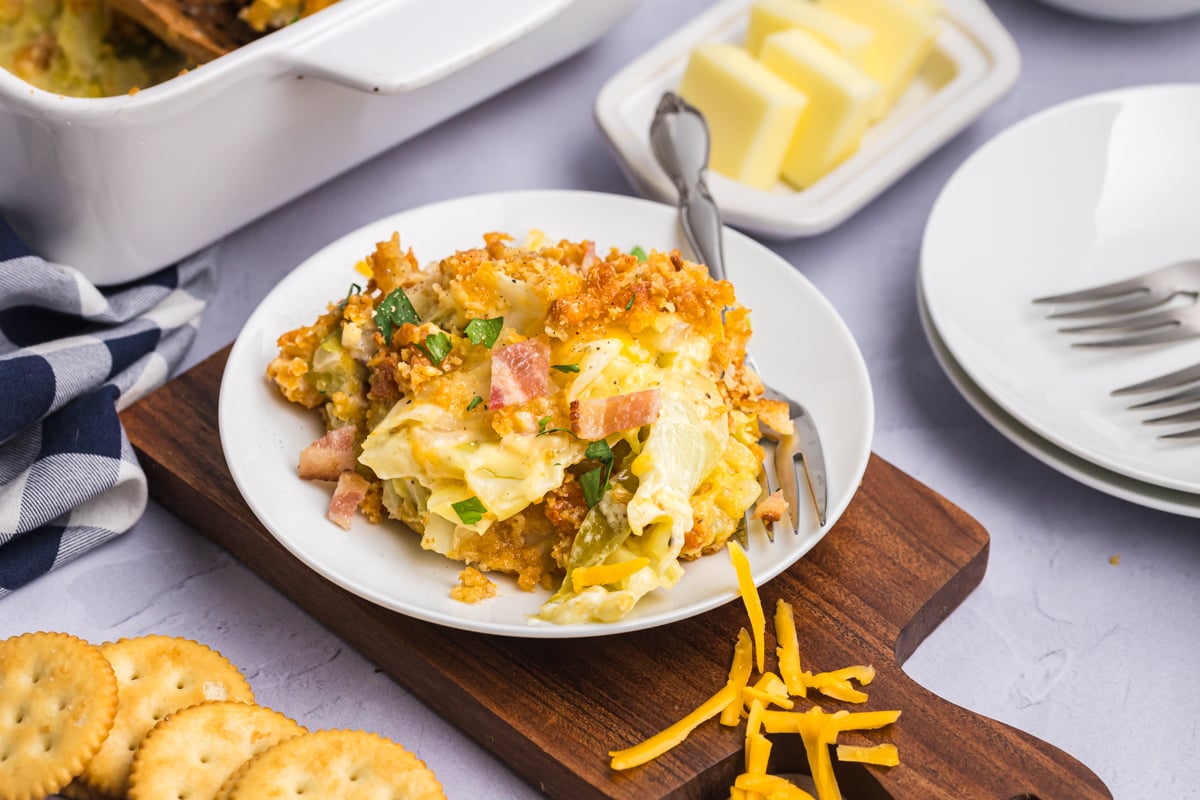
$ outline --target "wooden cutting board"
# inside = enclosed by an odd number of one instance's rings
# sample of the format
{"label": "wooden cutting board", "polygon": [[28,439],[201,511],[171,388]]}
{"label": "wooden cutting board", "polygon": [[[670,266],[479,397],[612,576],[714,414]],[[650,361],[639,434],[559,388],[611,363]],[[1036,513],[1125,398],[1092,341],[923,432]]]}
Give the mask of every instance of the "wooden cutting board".
{"label": "wooden cutting board", "polygon": [[[747,617],[736,601],[700,616],[649,631],[580,640],[509,639],[443,628],[382,609],[329,583],[291,556],[259,523],[242,500],[224,462],[217,429],[217,394],[227,354],[225,349],[123,412],[122,419],[149,477],[152,496],[202,533],[216,541],[548,797],[570,799],[725,798],[743,759],[743,732],[705,722],[680,746],[646,766],[618,774],[610,770],[606,753],[648,737],[700,703],[725,682],[733,642]],[[839,523],[804,559],[760,590],[768,610],[782,597],[795,606],[804,667],[816,671],[869,662],[877,671],[866,710],[902,709],[899,723],[870,736],[842,735],[846,742],[894,741],[902,764],[892,769],[838,765],[843,793],[852,800],[1087,800],[1112,797],[1100,780],[1077,760],[1031,736],[948,703],[913,683],[899,666],[983,578],[988,554],[988,533],[958,507],[874,455],[860,489]],[[777,736],[770,769],[777,773],[807,771],[798,736]]]}

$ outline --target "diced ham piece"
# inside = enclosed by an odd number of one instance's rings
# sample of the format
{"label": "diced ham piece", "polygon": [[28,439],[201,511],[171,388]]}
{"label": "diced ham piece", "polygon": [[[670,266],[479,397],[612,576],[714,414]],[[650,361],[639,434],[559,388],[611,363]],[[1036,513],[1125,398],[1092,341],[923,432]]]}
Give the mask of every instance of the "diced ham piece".
{"label": "diced ham piece", "polygon": [[579,438],[593,441],[601,439],[612,433],[640,427],[654,422],[658,417],[662,403],[658,388],[604,398],[575,401],[571,403],[570,412],[572,430]]}
{"label": "diced ham piece", "polygon": [[341,473],[337,480],[337,486],[330,501],[327,512],[327,518],[344,529],[349,531],[354,514],[365,497],[370,484],[366,479],[352,470]]}
{"label": "diced ham piece", "polygon": [[494,349],[492,355],[490,395],[488,406],[489,410],[494,410],[507,406],[516,405],[547,394],[550,385],[549,370],[550,347],[547,338],[541,336]]}
{"label": "diced ham piece", "polygon": [[778,490],[762,500],[756,505],[753,516],[761,521],[769,528],[773,528],[774,523],[779,522],[789,511],[787,502],[783,496],[782,490]]}
{"label": "diced ham piece", "polygon": [[585,242],[585,251],[581,263],[581,269],[585,274],[593,264],[599,260],[595,250],[595,246],[594,242],[589,240]]}
{"label": "diced ham piece", "polygon": [[356,433],[356,426],[348,425],[331,431],[301,451],[299,458],[299,474],[302,479],[336,481],[343,472],[355,469],[356,463],[353,445]]}

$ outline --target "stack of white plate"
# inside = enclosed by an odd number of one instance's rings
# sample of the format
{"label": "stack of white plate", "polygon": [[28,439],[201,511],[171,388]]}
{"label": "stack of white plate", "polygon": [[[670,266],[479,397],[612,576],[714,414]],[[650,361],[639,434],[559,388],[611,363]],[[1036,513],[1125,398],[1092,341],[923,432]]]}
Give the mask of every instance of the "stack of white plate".
{"label": "stack of white plate", "polygon": [[932,211],[924,236],[918,296],[926,332],[937,358],[958,390],[999,431],[1039,460],[1096,489],[1149,507],[1200,518],[1200,440],[1161,440],[1158,435],[1197,426],[1146,426],[1142,420],[1179,409],[1138,412],[1127,409],[1135,401],[1110,395],[1114,389],[1200,363],[1200,340],[1149,348],[1088,349],[1071,347],[1079,338],[1056,332],[1061,323],[1046,319],[1047,306],[1034,306],[1031,299],[1127,278],[1167,264],[1200,257],[1200,84],[1134,88],[1086,97],[1037,114],[1002,133],[968,159],[947,184]]}

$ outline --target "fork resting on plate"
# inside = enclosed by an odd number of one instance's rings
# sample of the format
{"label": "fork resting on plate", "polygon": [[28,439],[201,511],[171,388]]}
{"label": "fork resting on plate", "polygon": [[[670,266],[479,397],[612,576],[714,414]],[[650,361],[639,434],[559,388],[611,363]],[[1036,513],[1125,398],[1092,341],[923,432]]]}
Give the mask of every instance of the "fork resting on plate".
{"label": "fork resting on plate", "polygon": [[[704,176],[709,154],[709,135],[706,121],[701,113],[672,92],[666,92],[660,100],[650,130],[652,148],[658,161],[679,190],[680,216],[685,235],[697,257],[717,280],[725,279],[722,227],[718,208],[709,191]],[[787,403],[794,432],[785,435],[772,431],[767,435],[776,441],[773,456],[776,478],[788,505],[793,533],[799,534],[801,471],[821,527],[825,526],[827,518],[827,478],[821,441],[811,414],[799,402],[764,383],[764,397]],[[751,357],[747,355],[745,363],[761,376]],[[769,494],[769,470],[763,470]],[[768,537],[774,538],[768,525]]]}
{"label": "fork resting on plate", "polygon": [[[1116,334],[1115,338],[1074,342],[1074,347],[1115,348],[1157,345],[1180,342],[1200,337],[1200,258],[1170,264],[1135,277],[1089,288],[1035,299],[1033,303],[1059,305],[1085,303],[1085,307],[1051,313],[1048,319],[1090,321],[1061,328],[1059,332],[1070,334]],[[1144,424],[1155,425],[1200,422],[1200,364],[1177,371],[1112,391],[1113,396],[1125,396],[1155,391],[1176,390],[1159,397],[1129,407],[1134,411],[1156,410],[1171,406],[1195,404],[1189,409],[1144,420]],[[1200,427],[1161,435],[1164,440],[1200,440]]]}

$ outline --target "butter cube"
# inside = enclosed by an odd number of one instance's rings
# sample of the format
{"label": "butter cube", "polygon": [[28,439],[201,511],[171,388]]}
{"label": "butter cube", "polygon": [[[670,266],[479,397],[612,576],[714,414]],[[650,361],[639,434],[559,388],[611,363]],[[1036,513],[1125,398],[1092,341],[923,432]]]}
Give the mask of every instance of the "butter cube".
{"label": "butter cube", "polygon": [[872,31],[833,13],[808,0],[759,0],[751,6],[745,47],[752,54],[759,57],[765,38],[771,34],[795,27],[801,28],[831,48],[843,54],[855,64],[865,57],[867,47],[875,36]]}
{"label": "butter cube", "polygon": [[938,20],[923,10],[912,0],[818,0],[821,7],[872,30],[875,35],[861,64],[865,72],[882,86],[886,104],[890,108],[903,93],[917,73],[931,51],[938,32]]}
{"label": "butter cube", "polygon": [[[799,27],[864,70],[870,45],[876,36],[873,31],[825,9],[809,0],[760,0],[751,7],[745,48],[759,57],[766,37],[774,33]],[[872,122],[885,116],[891,106],[881,91],[872,114]],[[905,0],[909,2],[932,2],[935,0]]]}
{"label": "butter cube", "polygon": [[809,103],[796,128],[784,159],[782,174],[785,180],[799,188],[809,187],[840,163],[856,149],[872,118],[881,92],[881,86],[840,55],[799,28],[769,35],[763,44],[761,62],[806,96]]}
{"label": "butter cube", "polygon": [[803,95],[741,48],[730,44],[706,44],[692,50],[679,90],[680,95],[704,114],[710,129],[710,168],[744,184],[761,189],[772,189],[778,181],[784,157],[807,101]]}

